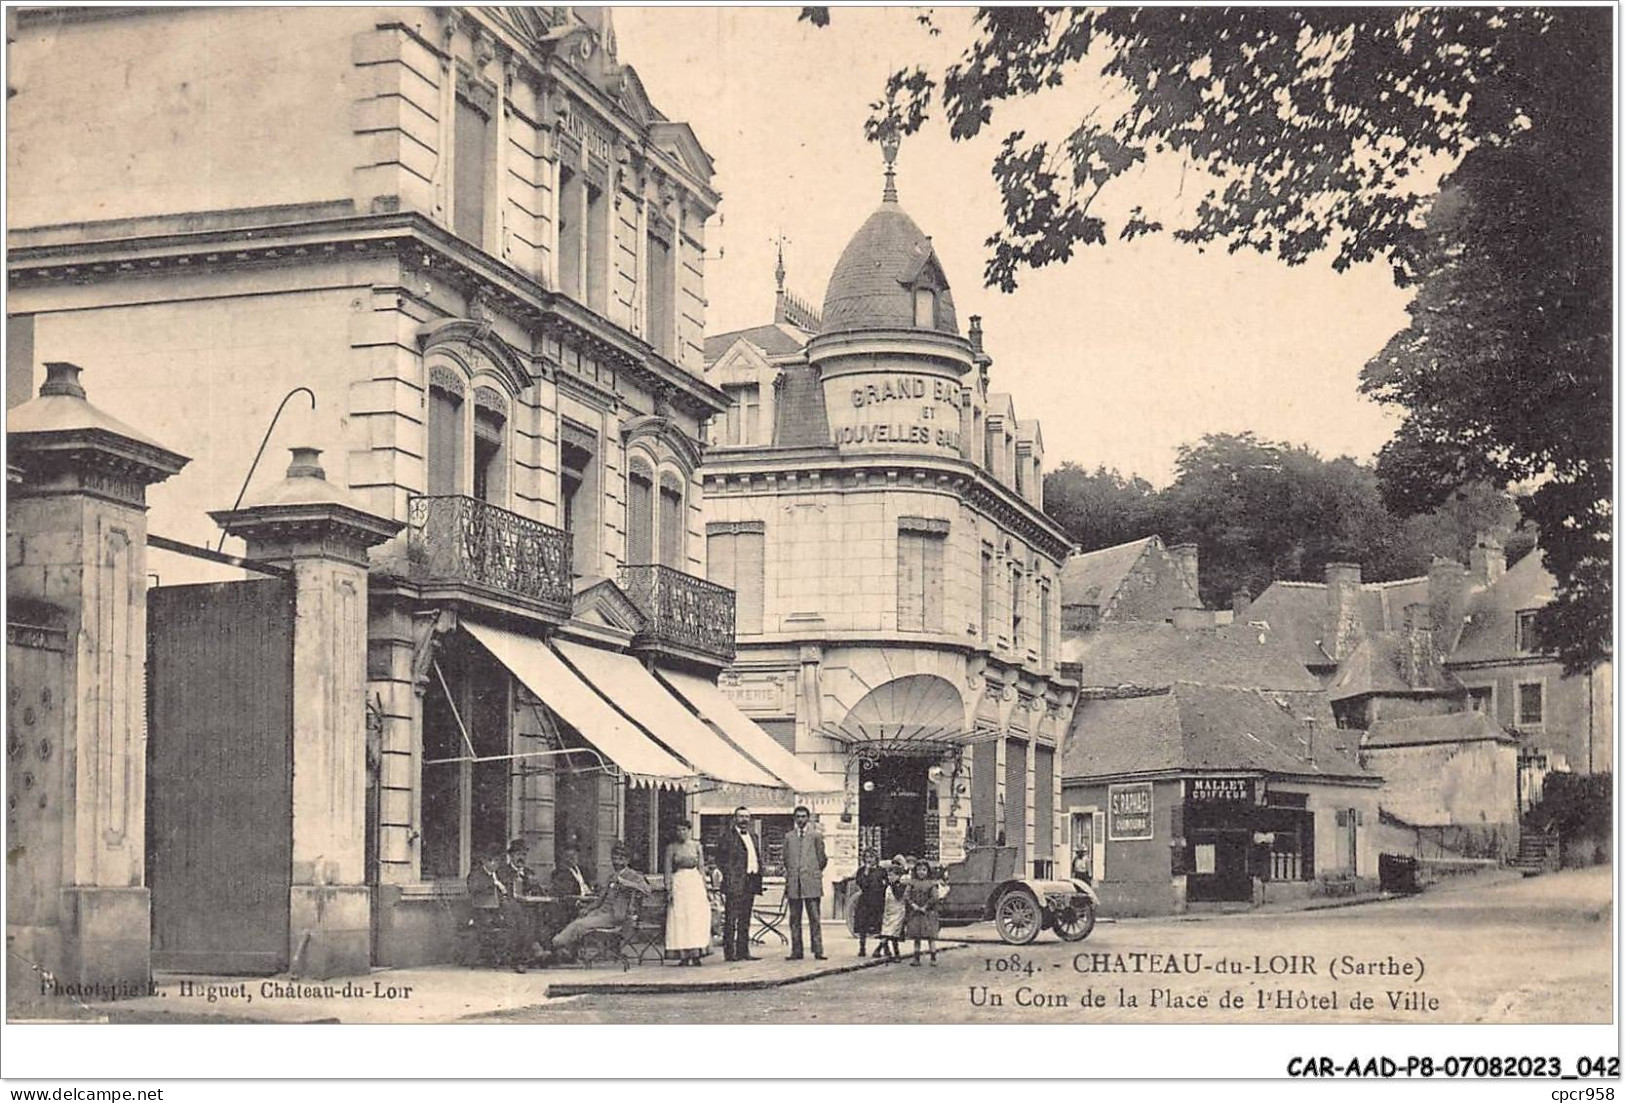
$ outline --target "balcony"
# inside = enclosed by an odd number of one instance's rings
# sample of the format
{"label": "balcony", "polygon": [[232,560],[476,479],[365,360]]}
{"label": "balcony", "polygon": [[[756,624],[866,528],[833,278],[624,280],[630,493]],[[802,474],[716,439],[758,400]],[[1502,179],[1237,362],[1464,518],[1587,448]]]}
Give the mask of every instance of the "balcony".
{"label": "balcony", "polygon": [[640,645],[724,663],[732,661],[735,653],[735,591],[663,565],[623,565],[619,571],[619,585],[647,619],[647,625],[634,642]]}
{"label": "balcony", "polygon": [[471,497],[455,496],[415,496],[408,499],[408,560],[410,577],[429,591],[451,591],[450,595],[495,601],[562,618],[569,617],[572,605],[571,534]]}

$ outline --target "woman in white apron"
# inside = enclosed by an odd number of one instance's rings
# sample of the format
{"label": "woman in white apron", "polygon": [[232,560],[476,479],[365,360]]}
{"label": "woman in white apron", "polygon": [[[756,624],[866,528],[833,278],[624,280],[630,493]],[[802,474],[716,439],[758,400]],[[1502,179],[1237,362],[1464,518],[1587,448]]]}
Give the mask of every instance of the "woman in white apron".
{"label": "woman in white apron", "polygon": [[678,953],[680,965],[700,966],[702,952],[708,947],[711,933],[711,911],[705,880],[701,870],[704,862],[702,845],[691,837],[690,823],[683,821],[676,825],[677,839],[665,848],[664,871],[668,896],[668,907],[666,919],[665,947],[668,953]]}

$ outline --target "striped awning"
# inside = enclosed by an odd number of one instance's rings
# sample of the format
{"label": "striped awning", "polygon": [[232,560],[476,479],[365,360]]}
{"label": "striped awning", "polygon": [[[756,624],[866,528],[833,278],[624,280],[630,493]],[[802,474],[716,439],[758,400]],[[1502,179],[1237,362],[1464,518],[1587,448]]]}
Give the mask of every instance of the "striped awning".
{"label": "striped awning", "polygon": [[465,620],[462,626],[528,689],[626,774],[632,784],[684,789],[693,787],[699,781],[696,771],[661,748],[629,720],[616,711],[595,689],[572,671],[544,641]]}

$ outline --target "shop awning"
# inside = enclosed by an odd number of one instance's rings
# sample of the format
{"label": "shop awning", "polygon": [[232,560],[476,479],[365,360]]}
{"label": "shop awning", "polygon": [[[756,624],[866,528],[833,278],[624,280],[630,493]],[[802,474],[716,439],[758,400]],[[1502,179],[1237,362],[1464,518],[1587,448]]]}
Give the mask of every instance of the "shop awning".
{"label": "shop awning", "polygon": [[593,688],[572,672],[544,641],[463,620],[462,625],[523,684],[637,784],[683,788],[691,787],[696,780],[694,771],[656,745],[634,725],[615,711]]}
{"label": "shop awning", "polygon": [[632,656],[556,639],[553,646],[571,665],[616,706],[707,777],[724,784],[779,789],[786,787],[776,778],[751,762],[691,713]]}
{"label": "shop awning", "polygon": [[809,795],[839,792],[842,788],[841,780],[829,779],[809,767],[746,716],[714,685],[696,676],[660,668],[658,672],[661,678],[740,749],[784,782],[786,786],[797,794]]}

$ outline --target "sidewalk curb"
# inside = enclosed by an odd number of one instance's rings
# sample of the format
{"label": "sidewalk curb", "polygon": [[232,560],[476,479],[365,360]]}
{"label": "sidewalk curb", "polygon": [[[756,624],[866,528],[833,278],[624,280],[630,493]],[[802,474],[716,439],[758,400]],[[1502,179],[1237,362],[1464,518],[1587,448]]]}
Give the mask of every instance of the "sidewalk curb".
{"label": "sidewalk curb", "polygon": [[[833,966],[788,976],[731,981],[726,980],[673,983],[586,981],[550,984],[544,992],[548,999],[587,995],[638,995],[699,994],[738,991],[755,991],[784,987],[813,980],[842,975],[886,965],[892,959],[871,959],[865,958],[848,964]],[[968,941],[956,939],[953,943],[939,941],[938,954],[968,947]]]}

